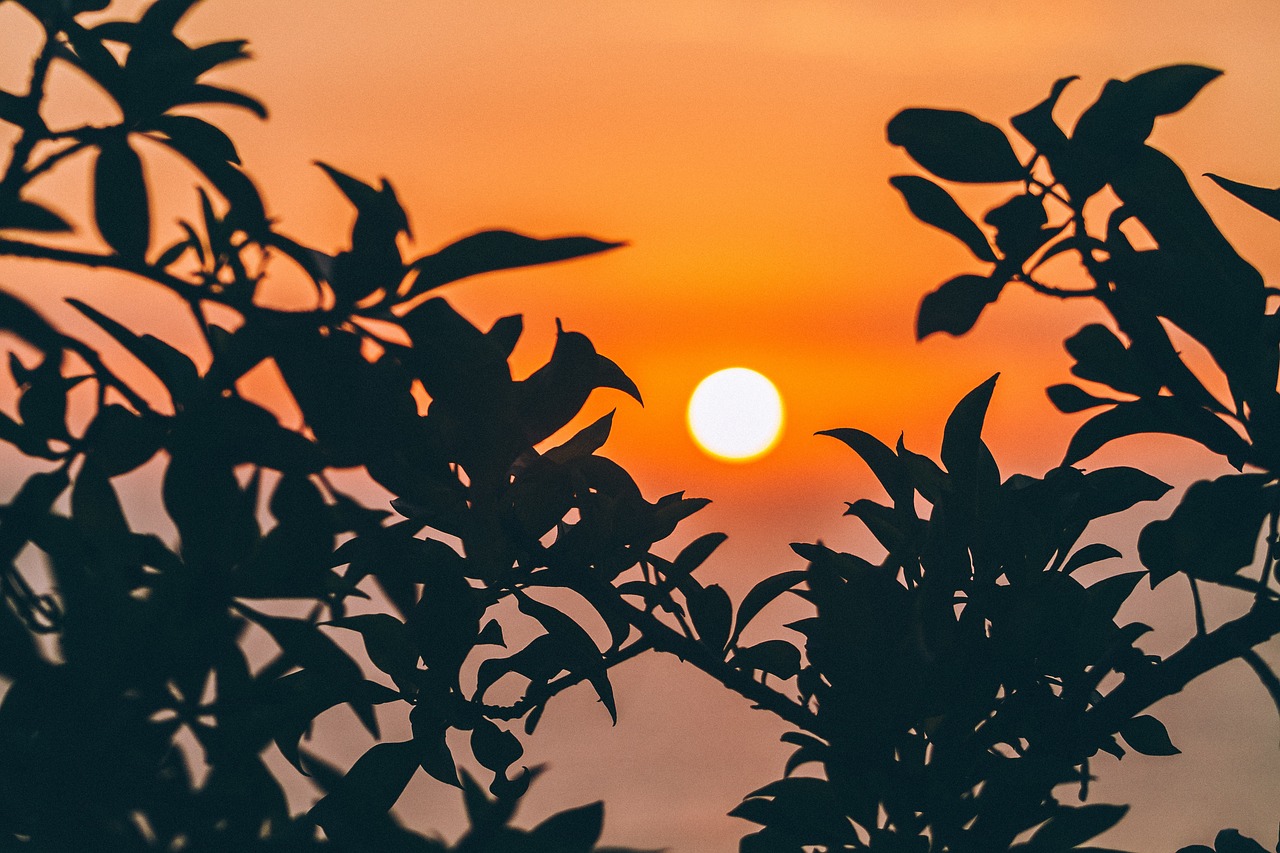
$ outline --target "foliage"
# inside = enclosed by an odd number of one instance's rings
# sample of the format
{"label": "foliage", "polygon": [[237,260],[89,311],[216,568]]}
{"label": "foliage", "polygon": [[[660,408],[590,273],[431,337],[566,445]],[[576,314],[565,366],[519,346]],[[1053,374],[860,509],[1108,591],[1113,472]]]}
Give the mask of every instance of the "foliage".
{"label": "foliage", "polygon": [[[230,137],[190,109],[215,102],[266,115],[253,97],[206,82],[206,74],[247,55],[242,41],[189,46],[174,31],[196,0],[155,0],[135,21],[102,20],[108,2],[19,2],[45,31],[27,93],[0,92],[0,118],[17,131],[0,187],[0,255],[124,272],[185,302],[201,340],[184,351],[81,299],[70,304],[132,358],[126,367],[106,364],[93,343],[55,327],[12,291],[0,291],[0,329],[16,339],[10,357],[17,418],[0,413],[0,435],[36,467],[0,513],[4,604],[0,611],[0,832],[19,849],[600,851],[601,804],[563,811],[525,832],[509,822],[538,769],[523,767],[517,720],[530,733],[558,692],[585,681],[614,717],[610,667],[650,650],[674,654],[794,726],[785,777],[750,794],[733,813],[757,825],[742,850],[1075,851],[1122,819],[1125,806],[1060,803],[1060,785],[1086,796],[1099,753],[1176,754],[1172,736],[1145,709],[1226,660],[1249,661],[1280,704],[1280,682],[1252,648],[1280,632],[1273,564],[1277,547],[1277,324],[1261,279],[1215,228],[1175,164],[1144,142],[1156,117],[1180,110],[1218,72],[1179,65],[1109,84],[1068,136],[1051,116],[1066,81],[1012,124],[1032,148],[1025,165],[1001,129],[960,111],[907,109],[889,124],[889,139],[942,180],[1016,184],[1017,192],[975,224],[943,187],[919,175],[892,179],[918,218],[958,237],[989,270],[955,277],[922,301],[917,332],[964,334],[1011,283],[1063,298],[1096,298],[1115,325],[1090,324],[1067,342],[1079,379],[1109,387],[1105,397],[1068,384],[1048,392],[1062,411],[1103,408],[1076,433],[1063,464],[1040,478],[1002,475],[980,435],[995,377],[965,396],[947,420],[940,463],[852,428],[827,431],[868,463],[890,499],[848,504],[887,552],[879,564],[817,544],[793,546],[807,566],[764,579],[739,602],[695,575],[725,537],[709,533],[666,559],[653,549],[706,502],[674,493],[650,502],[624,469],[602,455],[611,415],[550,447],[596,389],[640,392],[584,335],[560,329],[549,363],[520,381],[507,364],[523,326],[515,315],[481,331],[432,291],[475,274],[591,255],[620,245],[585,237],[533,238],[510,232],[476,233],[432,253],[405,258],[411,227],[393,189],[321,164],[355,212],[349,248],[326,253],[284,235],[269,217]],[[1162,496],[1170,486],[1132,467],[1073,468],[1109,440],[1141,432],[1171,432],[1202,444],[1242,471],[1191,487],[1171,517],[1148,526],[1137,543],[1144,567],[1083,585],[1076,570],[1120,555],[1111,545],[1080,542],[1090,522]],[[1138,646],[1148,626],[1116,622],[1122,605],[1144,577],[1153,585],[1179,574],[1250,595],[1248,613],[1210,632],[1197,605],[1198,636],[1163,661]],[[168,146],[195,170],[201,214],[172,245],[156,245],[143,141]],[[300,746],[317,715],[342,704],[378,739],[378,705],[403,708],[412,737],[377,743],[344,772]],[[418,770],[460,789],[471,828],[453,847],[405,829],[390,811]],[[56,62],[97,84],[118,107],[119,122],[57,129],[46,124],[44,82]],[[65,249],[71,220],[34,196],[34,179],[75,157],[92,159],[94,237]],[[132,524],[115,481],[146,466],[163,469],[160,491],[177,543]],[[743,629],[788,592],[813,608],[787,635],[745,644]],[[305,813],[293,814],[263,756],[272,746],[325,794]],[[278,370],[304,426],[292,428],[244,394],[245,376]],[[1167,323],[1205,345],[1233,396],[1221,402],[1178,356]],[[271,310],[258,297],[268,275],[303,275],[315,297],[309,310]],[[1079,257],[1093,285],[1069,291],[1040,282],[1042,266],[1068,253]],[[394,496],[391,514],[339,489],[332,472],[353,469]],[[1083,206],[1108,186],[1120,200],[1100,237],[1087,229]],[[1216,178],[1229,191],[1275,218],[1274,192]],[[570,597],[586,602],[609,630],[599,641],[563,608]],[[460,732],[487,779],[480,783],[454,759]],[[54,591],[38,594],[27,553],[43,554]],[[1253,848],[1227,830],[1215,840],[1219,853]],[[269,636],[271,658],[254,660],[245,641]],[[1260,572],[1249,575],[1263,526],[1268,544]],[[512,705],[497,702],[498,682],[524,691]],[[164,394],[137,390],[144,370]],[[1153,247],[1132,245],[1140,223]]]}

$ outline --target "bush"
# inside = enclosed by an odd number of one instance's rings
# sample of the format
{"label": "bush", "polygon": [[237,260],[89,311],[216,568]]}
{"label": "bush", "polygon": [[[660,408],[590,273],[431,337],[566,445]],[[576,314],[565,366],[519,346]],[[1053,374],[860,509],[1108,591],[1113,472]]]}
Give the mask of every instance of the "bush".
{"label": "bush", "polygon": [[[618,246],[588,237],[533,238],[504,230],[476,233],[430,254],[405,258],[409,224],[392,187],[321,165],[355,210],[349,247],[329,254],[284,235],[268,216],[229,136],[190,110],[214,102],[266,114],[253,97],[205,82],[208,71],[245,57],[243,41],[188,46],[173,31],[195,0],[156,0],[135,20],[89,24],[108,2],[20,2],[45,30],[27,93],[0,92],[0,117],[17,131],[0,186],[0,255],[117,271],[181,297],[202,337],[188,352],[79,300],[70,303],[137,363],[119,367],[9,291],[0,291],[0,328],[15,339],[9,362],[18,416],[0,415],[0,436],[37,466],[0,514],[4,604],[0,612],[0,830],[18,849],[587,851],[597,849],[604,813],[599,802],[560,813],[525,831],[509,824],[537,769],[524,768],[516,723],[531,733],[554,695],[584,681],[615,715],[610,668],[641,653],[670,652],[791,725],[794,752],[781,779],[749,794],[733,813],[756,825],[742,850],[1073,851],[1123,818],[1125,806],[1061,803],[1063,790],[1085,799],[1101,753],[1176,754],[1170,733],[1144,710],[1227,660],[1247,661],[1280,704],[1280,682],[1253,648],[1280,632],[1274,563],[1280,514],[1277,323],[1261,278],[1218,232],[1175,164],[1145,142],[1156,117],[1180,110],[1218,71],[1177,65],[1108,84],[1068,137],[1051,115],[1063,87],[1011,123],[1035,152],[1024,164],[1001,129],[958,111],[906,109],[889,124],[889,139],[941,180],[1008,184],[1014,194],[975,224],[940,185],[918,175],[892,178],[916,217],[961,239],[988,271],[952,278],[922,301],[917,334],[965,334],[1008,285],[1101,304],[1113,325],[1089,324],[1066,342],[1078,377],[1108,391],[1059,384],[1048,393],[1062,411],[1102,409],[1077,431],[1062,465],[1040,478],[1002,475],[980,435],[995,377],[962,399],[946,424],[940,463],[852,428],[827,431],[866,461],[890,499],[849,504],[888,553],[879,564],[817,544],[794,546],[808,565],[761,580],[739,603],[695,575],[725,536],[703,535],[669,558],[653,550],[706,502],[677,493],[649,501],[625,470],[602,455],[611,415],[548,448],[596,389],[640,392],[584,335],[560,329],[549,363],[519,382],[507,364],[522,327],[515,315],[481,331],[432,291],[478,273],[578,258]],[[1090,521],[1162,496],[1170,487],[1136,468],[1073,468],[1113,438],[1144,432],[1180,434],[1221,455],[1239,472],[1191,486],[1170,518],[1149,524],[1137,542],[1144,568],[1082,585],[1075,570],[1119,555],[1110,545],[1080,542]],[[1243,615],[1209,631],[1196,598],[1197,636],[1164,660],[1140,648],[1148,626],[1115,621],[1136,584],[1173,578],[1228,587],[1249,600]],[[153,245],[153,206],[138,151],[143,138],[171,148],[193,168],[202,214],[172,246]],[[376,744],[344,772],[299,744],[319,713],[346,704],[378,739],[377,705],[402,705],[413,736]],[[389,811],[418,769],[461,790],[471,829],[454,847],[405,829]],[[53,129],[44,122],[44,81],[56,61],[93,80],[119,106],[119,123]],[[29,191],[32,180],[77,156],[93,160],[93,237],[65,249],[70,222]],[[160,495],[177,539],[134,528],[113,481],[155,460],[164,467]],[[278,369],[305,425],[293,430],[241,392],[253,369]],[[262,756],[272,746],[326,793],[307,813],[293,814]],[[786,592],[811,604],[811,614],[764,642],[740,643],[744,627]],[[1205,346],[1232,392],[1224,402],[1177,355],[1166,322]],[[303,275],[315,293],[309,310],[272,310],[257,297],[266,276]],[[393,495],[392,512],[365,504],[334,483],[338,470],[355,470]],[[1092,284],[1070,290],[1044,283],[1044,264],[1066,253],[1080,258]],[[1242,200],[1280,219],[1280,193],[1214,178]],[[609,628],[604,649],[562,606],[580,596]],[[1084,205],[1108,185],[1122,202],[1097,235]],[[463,731],[483,781],[459,769],[447,737]],[[253,630],[274,641],[270,661],[252,661],[243,640]],[[44,555],[54,591],[38,594],[28,546]],[[539,626],[531,640],[503,652],[513,618]],[[524,685],[510,706],[489,698],[497,681]],[[1155,247],[1135,249],[1121,225],[1143,224]],[[1262,848],[1225,830],[1217,853]],[[141,367],[164,393],[138,391]]]}

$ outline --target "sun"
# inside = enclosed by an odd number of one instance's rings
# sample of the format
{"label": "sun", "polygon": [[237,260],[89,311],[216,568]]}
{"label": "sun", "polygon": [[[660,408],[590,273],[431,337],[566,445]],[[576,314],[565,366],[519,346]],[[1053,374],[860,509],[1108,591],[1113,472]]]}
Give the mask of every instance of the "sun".
{"label": "sun", "polygon": [[757,371],[734,366],[709,375],[698,384],[690,399],[687,414],[688,428],[699,447],[712,457],[725,461],[744,462],[759,458],[773,449],[781,437],[784,417],[781,397],[771,381]]}

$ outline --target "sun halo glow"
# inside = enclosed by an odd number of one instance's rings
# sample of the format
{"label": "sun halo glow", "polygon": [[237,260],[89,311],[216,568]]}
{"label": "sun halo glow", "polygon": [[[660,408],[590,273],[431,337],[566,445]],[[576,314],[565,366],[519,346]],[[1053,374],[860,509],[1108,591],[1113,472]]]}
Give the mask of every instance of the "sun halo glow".
{"label": "sun halo glow", "polygon": [[687,421],[690,432],[698,446],[710,456],[724,461],[745,462],[760,458],[774,448],[781,437],[784,417],[781,397],[772,382],[758,372],[743,367],[733,367],[711,374],[700,382],[691,396],[687,412]]}

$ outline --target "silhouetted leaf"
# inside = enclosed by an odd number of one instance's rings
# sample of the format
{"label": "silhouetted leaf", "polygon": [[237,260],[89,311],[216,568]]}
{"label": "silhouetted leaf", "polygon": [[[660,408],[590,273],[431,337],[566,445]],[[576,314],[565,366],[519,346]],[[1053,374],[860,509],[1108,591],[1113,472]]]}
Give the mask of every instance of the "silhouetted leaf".
{"label": "silhouetted leaf", "polygon": [[919,341],[936,332],[945,332],[956,337],[965,333],[974,326],[985,307],[997,299],[1005,283],[983,276],[966,274],[952,278],[924,297],[919,308],[916,323],[916,337]]}
{"label": "silhouetted leaf", "polygon": [[1152,587],[1181,570],[1192,577],[1212,581],[1223,581],[1253,563],[1261,526],[1272,505],[1273,495],[1264,486],[1270,475],[1264,474],[1225,475],[1212,481],[1198,481],[1189,487],[1178,506],[1168,519],[1151,522],[1142,531],[1137,542],[1141,562],[1150,570]]}
{"label": "silhouetted leaf", "polygon": [[410,720],[419,763],[426,772],[437,780],[456,787],[461,787],[455,763],[445,739],[449,726],[447,721],[434,709],[430,708],[427,704],[420,702],[410,713]]}
{"label": "silhouetted leaf", "polygon": [[1133,467],[1119,466],[1094,470],[1085,475],[1086,492],[1082,499],[1082,509],[1091,520],[1127,510],[1138,503],[1158,500],[1169,491],[1172,487],[1151,475]]}
{"label": "silhouetted leaf", "polygon": [[1225,829],[1216,834],[1215,841],[1216,853],[1266,853],[1262,845],[1250,838],[1243,836],[1237,829]]}
{"label": "silhouetted leaf", "polygon": [[223,104],[245,109],[265,120],[267,116],[267,110],[258,100],[242,92],[206,84],[196,83],[185,88],[179,95],[178,104]]}
{"label": "silhouetted leaf", "polygon": [[1071,76],[1058,79],[1053,85],[1049,96],[1031,109],[1012,118],[1011,125],[1042,154],[1053,157],[1067,145],[1066,135],[1053,118],[1052,113],[1060,97],[1067,86],[1079,77]]}
{"label": "silhouetted leaf", "polygon": [[1208,83],[1222,75],[1221,70],[1190,64],[1181,64],[1160,67],[1138,74],[1125,82],[1126,95],[1132,108],[1157,116],[1172,114],[1184,108],[1199,92]]}
{"label": "silhouetted leaf", "polygon": [[733,615],[732,604],[726,592],[719,585],[711,584],[690,595],[686,595],[689,615],[701,641],[717,653],[722,652],[727,645],[731,631]]}
{"label": "silhouetted leaf", "polygon": [[716,532],[700,536],[682,549],[673,562],[672,574],[676,576],[688,575],[692,573],[707,560],[710,556],[728,537],[723,533]]}
{"label": "silhouetted leaf", "polygon": [[1249,451],[1248,444],[1223,421],[1204,409],[1184,407],[1179,400],[1169,397],[1151,397],[1122,403],[1093,417],[1078,429],[1070,442],[1063,461],[1063,465],[1071,465],[1089,456],[1104,445],[1117,438],[1145,433],[1163,433],[1183,436],[1198,442],[1213,452],[1223,455],[1237,468],[1243,465]]}
{"label": "silhouetted leaf", "polygon": [[1145,755],[1162,756],[1180,754],[1181,751],[1172,744],[1164,724],[1152,716],[1146,715],[1139,715],[1124,723],[1119,733],[1128,745],[1136,751]]}
{"label": "silhouetted leaf", "polygon": [[1214,174],[1206,175],[1224,189],[1251,206],[1273,219],[1280,220],[1280,189],[1266,189],[1226,179]]}
{"label": "silhouetted leaf", "polygon": [[856,452],[868,465],[896,506],[901,507],[910,506],[913,498],[913,488],[906,466],[888,446],[870,434],[860,430],[847,428],[820,431],[815,434],[830,436],[844,443]]}
{"label": "silhouetted leaf", "polygon": [[1047,394],[1051,401],[1060,412],[1067,413],[1073,413],[1104,405],[1111,405],[1122,401],[1116,399],[1100,397],[1089,394],[1077,386],[1070,384],[1060,384],[1048,387]]}
{"label": "silhouetted leaf", "polygon": [[523,321],[521,315],[507,315],[496,320],[485,335],[498,346],[499,350],[509,358],[515,347],[523,331]]}
{"label": "silhouetted leaf", "polygon": [[94,214],[98,230],[113,250],[128,260],[142,260],[145,256],[150,238],[150,214],[146,182],[140,159],[130,146],[126,136],[114,134],[103,138],[94,169]]}
{"label": "silhouetted leaf", "polygon": [[137,335],[118,322],[77,299],[69,298],[67,302],[99,326],[160,379],[170,394],[176,407],[193,397],[199,380],[198,370],[189,357],[165,342],[151,335]]}
{"label": "silhouetted leaf", "polygon": [[745,627],[756,617],[763,608],[781,595],[803,582],[806,576],[804,570],[793,570],[772,575],[757,583],[744,597],[738,609],[733,633],[730,642],[735,643]]}
{"label": "silhouetted leaf", "polygon": [[594,254],[627,245],[620,242],[607,242],[580,236],[539,239],[508,231],[484,231],[465,237],[433,254],[425,256],[413,262],[410,267],[417,275],[410,288],[409,294],[418,294],[470,276],[492,271],[545,264]]}
{"label": "silhouetted leaf", "polygon": [[49,233],[67,233],[73,230],[70,224],[56,213],[44,206],[24,199],[12,198],[0,208],[0,229],[10,228]]}
{"label": "silhouetted leaf", "polygon": [[369,660],[381,671],[391,676],[397,684],[403,686],[412,684],[413,676],[416,671],[418,655],[404,623],[387,614],[371,613],[335,619],[326,624],[357,631],[361,634]]}
{"label": "silhouetted leaf", "polygon": [[1062,231],[1062,227],[1047,227],[1047,216],[1042,198],[1028,193],[1024,193],[1013,197],[989,211],[984,217],[984,222],[996,229],[995,242],[998,250],[1005,255],[1006,260],[1018,268],[1047,242]]}
{"label": "silhouetted leaf", "polygon": [[473,755],[480,764],[500,775],[504,775],[507,769],[523,755],[524,751],[517,737],[487,719],[482,718],[476,722],[470,737],[470,743]]}
{"label": "silhouetted leaf", "polygon": [[591,455],[606,442],[612,428],[613,418],[616,410],[612,410],[604,416],[581,430],[563,444],[549,450],[544,455],[548,460],[562,464]]}
{"label": "silhouetted leaf", "polygon": [[950,414],[945,425],[941,450],[942,463],[953,477],[973,479],[984,462],[984,457],[989,457],[982,442],[981,435],[986,414],[999,374],[997,373],[964,396]]}
{"label": "silhouetted leaf", "polygon": [[234,143],[222,130],[202,119],[192,116],[169,114],[162,114],[148,121],[148,129],[159,131],[167,137],[168,144],[195,165],[215,159],[236,164],[241,162]]}
{"label": "silhouetted leaf", "polygon": [[801,655],[799,650],[788,642],[775,639],[740,648],[735,651],[732,663],[741,669],[762,671],[782,679],[788,679],[794,677],[799,673],[801,665]]}
{"label": "silhouetted leaf", "polygon": [[1152,396],[1158,390],[1159,384],[1137,360],[1132,351],[1108,328],[1100,324],[1088,324],[1064,342],[1064,347],[1078,362],[1070,369],[1072,373],[1081,378],[1105,384],[1118,390],[1140,396]]}
{"label": "silhouetted leaf", "polygon": [[602,832],[604,813],[603,803],[598,801],[588,805],[560,812],[544,820],[530,831],[530,840],[538,850],[556,851],[560,853],[590,853]]}
{"label": "silhouetted leaf", "polygon": [[377,743],[366,751],[347,772],[332,791],[313,806],[308,814],[321,826],[326,826],[337,811],[355,817],[374,817],[390,810],[418,768],[416,742],[410,740],[402,742]]}
{"label": "silhouetted leaf", "polygon": [[902,195],[913,215],[922,221],[954,236],[962,242],[981,260],[994,263],[996,258],[984,234],[959,206],[947,191],[935,183],[923,177],[910,175],[901,175],[890,178],[890,182]]}
{"label": "silhouetted leaf", "polygon": [[1073,808],[1061,806],[1053,813],[1053,817],[1033,835],[1029,845],[1035,849],[1058,850],[1069,850],[1106,831],[1118,823],[1129,810],[1128,806],[1093,804]]}
{"label": "silhouetted leaf", "polygon": [[915,108],[900,111],[888,124],[887,134],[890,144],[904,147],[909,155],[924,168],[943,179],[960,182],[985,183],[1019,181],[1027,175],[1003,132],[997,127],[962,111]]}
{"label": "silhouetted leaf", "polygon": [[1069,574],[1082,567],[1107,559],[1117,558],[1122,556],[1121,552],[1110,546],[1098,542],[1081,547],[1064,564],[1063,571]]}
{"label": "silhouetted leaf", "polygon": [[1097,611],[1109,620],[1114,620],[1120,608],[1147,573],[1139,571],[1110,576],[1096,582],[1086,589]]}

